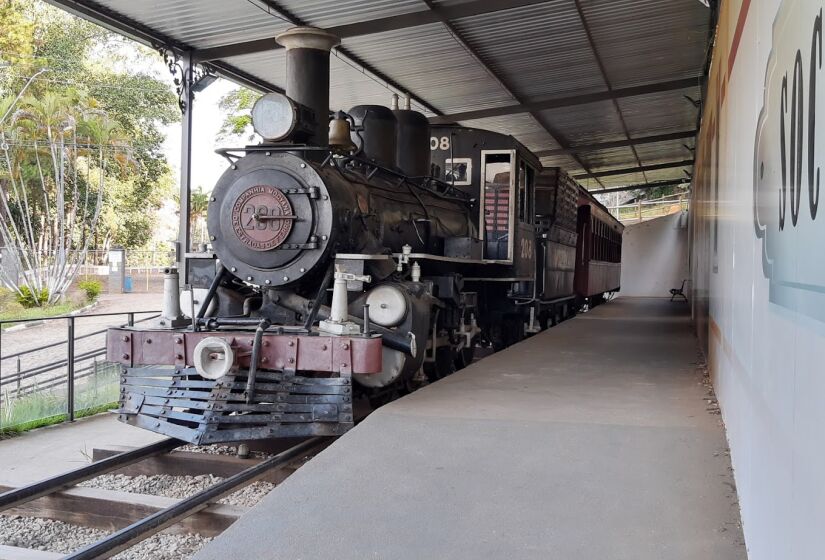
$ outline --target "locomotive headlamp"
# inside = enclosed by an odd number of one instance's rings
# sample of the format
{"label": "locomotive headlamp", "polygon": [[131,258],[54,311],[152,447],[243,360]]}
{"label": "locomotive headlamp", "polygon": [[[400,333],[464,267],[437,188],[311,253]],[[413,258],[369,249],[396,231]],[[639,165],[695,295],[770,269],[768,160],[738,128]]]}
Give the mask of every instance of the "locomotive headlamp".
{"label": "locomotive headlamp", "polygon": [[260,97],[252,109],[252,122],[254,130],[266,141],[273,142],[289,139],[294,142],[302,142],[311,136],[316,125],[316,116],[312,110],[298,103],[281,93],[273,92]]}

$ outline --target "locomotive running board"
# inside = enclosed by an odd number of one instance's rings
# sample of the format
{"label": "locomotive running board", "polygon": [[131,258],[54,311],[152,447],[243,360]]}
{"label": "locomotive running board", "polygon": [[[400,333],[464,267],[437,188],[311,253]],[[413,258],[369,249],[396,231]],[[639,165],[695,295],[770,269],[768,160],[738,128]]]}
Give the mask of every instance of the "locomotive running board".
{"label": "locomotive running board", "polygon": [[256,376],[256,389],[252,404],[246,401],[246,374],[234,373],[213,381],[203,379],[191,368],[150,367],[126,368],[121,378],[121,398],[118,412],[120,421],[197,445],[248,440],[290,437],[339,436],[353,426],[351,377],[345,374],[338,377],[304,377],[287,372],[259,371]]}

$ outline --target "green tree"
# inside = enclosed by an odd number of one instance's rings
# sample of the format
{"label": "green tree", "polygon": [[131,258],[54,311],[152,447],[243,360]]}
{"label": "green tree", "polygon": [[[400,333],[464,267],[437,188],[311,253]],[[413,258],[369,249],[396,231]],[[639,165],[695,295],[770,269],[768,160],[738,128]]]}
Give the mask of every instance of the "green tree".
{"label": "green tree", "polygon": [[206,217],[211,193],[204,191],[201,185],[190,194],[190,210],[192,234],[192,240],[201,243],[205,243],[207,238]]}
{"label": "green tree", "polygon": [[[128,248],[142,247],[148,243],[155,225],[157,209],[172,193],[171,171],[162,152],[163,128],[179,119],[175,96],[169,85],[148,73],[134,68],[146,68],[146,62],[158,58],[157,54],[92,24],[35,0],[0,0],[0,6],[14,5],[12,11],[0,9],[0,25],[7,37],[13,37],[14,50],[7,49],[0,38],[0,66],[11,64],[5,73],[0,67],[0,98],[22,88],[26,80],[40,70],[47,71],[36,77],[27,92],[29,97],[42,101],[50,94],[72,98],[87,111],[98,112],[117,125],[119,146],[103,145],[112,158],[107,157],[101,227],[96,240],[99,245],[114,242]],[[22,174],[36,175],[33,165]],[[97,143],[88,139],[80,141],[87,145]],[[48,137],[42,137],[39,142],[49,142]],[[79,179],[81,191],[85,177]],[[93,166],[86,172],[94,174]]]}
{"label": "green tree", "polygon": [[246,136],[250,141],[255,137],[252,127],[251,110],[255,102],[260,98],[260,94],[246,88],[241,87],[232,90],[219,100],[219,108],[226,114],[218,135],[219,140],[225,140],[231,137]]}
{"label": "green tree", "polygon": [[0,36],[0,58],[10,64],[26,63],[33,53],[34,41],[34,32],[35,26],[25,13],[29,3],[12,0],[0,0],[0,29],[4,31]]}
{"label": "green tree", "polygon": [[[0,131],[0,151],[4,159],[0,179],[0,241],[13,250],[8,256],[13,262],[12,268],[23,272],[21,286],[0,269],[0,281],[17,293],[21,302],[36,305],[57,302],[75,279],[92,241],[101,214],[108,162],[118,158],[108,150],[117,146],[119,125],[99,110],[91,110],[82,97],[75,95],[62,95],[49,92],[39,97],[24,97],[19,103],[19,107]],[[82,166],[96,169],[97,185],[91,182],[87,173],[85,182],[78,170]],[[33,167],[38,171],[36,180],[30,177]],[[17,103],[19,95],[10,101],[6,100],[1,104]]]}

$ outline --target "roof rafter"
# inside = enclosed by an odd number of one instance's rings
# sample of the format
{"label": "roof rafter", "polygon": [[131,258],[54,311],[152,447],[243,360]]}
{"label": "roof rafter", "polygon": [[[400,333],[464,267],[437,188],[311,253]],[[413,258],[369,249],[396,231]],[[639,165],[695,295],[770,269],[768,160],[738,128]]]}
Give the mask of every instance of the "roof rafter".
{"label": "roof rafter", "polygon": [[[593,55],[597,63],[602,78],[607,88],[608,92],[613,93],[613,88],[612,83],[608,76],[606,68],[600,54],[591,30],[583,10],[580,0],[574,0],[575,5],[579,18],[584,30]],[[626,138],[630,140],[630,133],[620,106],[616,97],[612,97],[611,100],[619,119],[623,131]],[[634,145],[630,144],[631,150],[639,167],[643,166],[641,159]],[[647,183],[647,177],[643,174],[644,179]]]}
{"label": "roof rafter", "polygon": [[547,99],[500,107],[448,114],[430,118],[431,124],[449,124],[461,121],[480,119],[494,117],[573,106],[621,98],[699,87],[701,76],[617,89],[593,93]]}
{"label": "roof rafter", "polygon": [[[441,22],[442,18],[452,20],[544,3],[549,0],[471,0],[460,5],[439,7],[437,15],[430,10],[419,11],[327,28],[327,30],[342,39],[370,34],[385,32]],[[274,50],[282,47],[274,42],[274,38],[256,40],[213,47],[196,51],[195,56],[196,61],[205,61]]]}
{"label": "roof rafter", "polygon": [[[518,103],[523,103],[523,99],[513,89],[508,83],[493,70],[489,62],[471,45],[465,40],[461,33],[450,21],[441,8],[433,4],[432,0],[421,0],[427,5],[429,9],[441,22],[461,46],[504,91]],[[537,112],[531,111],[530,115],[543,130],[549,134],[554,141],[563,147],[567,147],[567,142],[560,133]],[[590,174],[591,170],[587,164],[575,155],[570,156],[586,171]]]}
{"label": "roof rafter", "polygon": [[536,157],[547,157],[567,155],[574,153],[596,152],[607,149],[648,144],[684,139],[695,137],[698,132],[696,129],[686,131],[634,138],[631,137],[625,140],[621,140],[590,144],[573,145],[565,148],[535,151]]}
{"label": "roof rafter", "polygon": [[620,187],[592,190],[588,191],[592,194],[606,194],[615,192],[619,192],[635,190],[645,190],[660,187],[681,185],[689,182],[687,180],[679,179],[680,180],[675,180],[655,181],[657,182],[639,184]]}
{"label": "roof rafter", "polygon": [[684,161],[662,163],[629,168],[600,171],[593,173],[579,174],[572,177],[575,179],[586,179],[628,174],[650,171],[693,166],[695,160],[682,160]]}

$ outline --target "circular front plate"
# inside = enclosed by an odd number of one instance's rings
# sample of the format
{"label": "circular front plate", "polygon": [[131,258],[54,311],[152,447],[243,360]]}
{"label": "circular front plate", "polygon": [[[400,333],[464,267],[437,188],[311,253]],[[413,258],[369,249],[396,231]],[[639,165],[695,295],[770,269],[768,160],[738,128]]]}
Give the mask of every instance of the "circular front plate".
{"label": "circular front plate", "polygon": [[236,161],[233,167],[225,172],[215,186],[207,217],[208,228],[213,248],[225,267],[238,278],[255,285],[278,286],[294,283],[313,270],[323,259],[331,239],[333,216],[329,190],[311,163],[291,154],[253,152]]}
{"label": "circular front plate", "polygon": [[231,214],[233,231],[243,245],[254,251],[267,251],[280,246],[285,241],[292,229],[293,222],[296,218],[293,214],[292,206],[287,198],[280,189],[267,185],[256,185],[242,191],[233,204]]}

